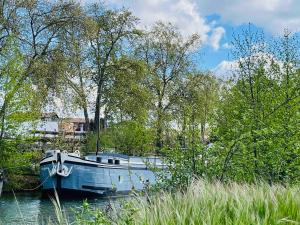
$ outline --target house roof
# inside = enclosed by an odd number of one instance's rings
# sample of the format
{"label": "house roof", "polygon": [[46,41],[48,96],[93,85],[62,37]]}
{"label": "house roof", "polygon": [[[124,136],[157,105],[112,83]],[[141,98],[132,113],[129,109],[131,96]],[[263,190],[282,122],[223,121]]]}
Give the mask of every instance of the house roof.
{"label": "house roof", "polygon": [[58,118],[60,117],[56,114],[58,113],[52,112],[46,112],[41,114],[41,119],[45,119],[49,118],[56,119],[60,119],[61,122],[72,123],[85,123],[85,119],[83,118]]}
{"label": "house roof", "polygon": [[41,115],[41,119],[52,118],[57,118],[58,119],[59,118],[57,114],[58,113],[52,112],[45,112],[47,113],[42,113]]}
{"label": "house roof", "polygon": [[64,118],[60,121],[64,122],[73,123],[85,123],[85,119],[83,118]]}

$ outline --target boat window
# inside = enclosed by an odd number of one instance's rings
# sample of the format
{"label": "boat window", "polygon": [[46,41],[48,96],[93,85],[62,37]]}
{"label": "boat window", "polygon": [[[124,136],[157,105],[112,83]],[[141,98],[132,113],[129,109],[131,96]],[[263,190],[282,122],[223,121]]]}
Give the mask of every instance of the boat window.
{"label": "boat window", "polygon": [[98,156],[96,158],[97,163],[101,163],[102,162],[102,158]]}
{"label": "boat window", "polygon": [[113,159],[108,159],[108,163],[111,164],[113,164]]}
{"label": "boat window", "polygon": [[121,181],[121,176],[119,174],[118,179],[120,183]]}
{"label": "boat window", "polygon": [[115,164],[120,164],[120,160],[118,159],[116,159],[115,162]]}

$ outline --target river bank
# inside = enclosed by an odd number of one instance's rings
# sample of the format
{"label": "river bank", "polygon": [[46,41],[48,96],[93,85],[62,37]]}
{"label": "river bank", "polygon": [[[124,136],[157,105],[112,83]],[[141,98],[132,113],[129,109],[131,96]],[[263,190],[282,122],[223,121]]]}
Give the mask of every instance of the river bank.
{"label": "river bank", "polygon": [[[63,224],[67,225],[72,224],[137,224],[145,224],[149,225],[164,224],[212,224],[298,224],[300,221],[300,198],[299,194],[300,188],[296,186],[292,186],[284,187],[280,185],[276,185],[270,186],[264,183],[258,184],[241,184],[233,183],[229,184],[215,183],[200,180],[195,182],[188,187],[187,190],[174,193],[166,192],[160,192],[155,194],[149,198],[137,197],[126,199],[89,199],[86,203],[81,200],[64,200],[60,201],[60,206],[56,203],[48,199],[41,199],[37,191],[35,195],[17,193],[15,199],[12,195],[6,194],[0,200],[0,220],[4,225],[8,220],[10,224],[20,224],[20,221],[26,220],[26,224]],[[113,218],[107,211],[107,205],[113,213]],[[112,205],[110,201],[114,201]]]}
{"label": "river bank", "polygon": [[40,181],[39,176],[27,175],[15,175],[11,173],[5,180],[5,181],[3,185],[3,193],[12,193],[12,191],[17,192],[34,192],[39,190],[40,186]]}

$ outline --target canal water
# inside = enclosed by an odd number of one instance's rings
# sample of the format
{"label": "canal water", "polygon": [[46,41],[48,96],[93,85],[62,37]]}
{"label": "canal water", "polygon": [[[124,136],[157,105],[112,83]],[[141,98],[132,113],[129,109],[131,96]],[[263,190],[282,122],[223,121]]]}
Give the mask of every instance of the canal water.
{"label": "canal water", "polygon": [[[41,193],[37,192],[38,193],[15,193],[15,197],[12,193],[2,193],[2,196],[0,198],[0,225],[45,225],[49,224],[49,221],[56,222],[55,209],[50,199],[46,199],[41,197]],[[82,208],[83,199],[75,199],[73,200],[69,199],[60,200],[62,209],[71,223],[74,219],[74,211],[78,211]],[[125,198],[118,198],[112,199],[104,198],[93,198],[87,200],[91,207],[96,208],[96,207],[100,208],[104,210],[109,206],[115,206],[119,204]]]}

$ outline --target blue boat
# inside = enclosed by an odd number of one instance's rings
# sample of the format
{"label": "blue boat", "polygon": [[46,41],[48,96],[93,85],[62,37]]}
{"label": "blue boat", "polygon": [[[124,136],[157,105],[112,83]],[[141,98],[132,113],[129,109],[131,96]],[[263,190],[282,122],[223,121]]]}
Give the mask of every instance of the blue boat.
{"label": "blue boat", "polygon": [[156,157],[130,157],[126,155],[111,153],[101,153],[88,155],[84,157],[81,157],[80,152],[69,153],[65,151],[55,150],[48,150],[40,163],[40,177],[42,185],[42,190],[46,193],[51,192],[55,189],[58,193],[62,193],[63,196],[71,195],[73,197],[85,195],[99,195],[103,196],[123,194],[127,194],[132,191],[140,191],[156,183],[156,174],[153,170],[166,168],[160,159]]}

